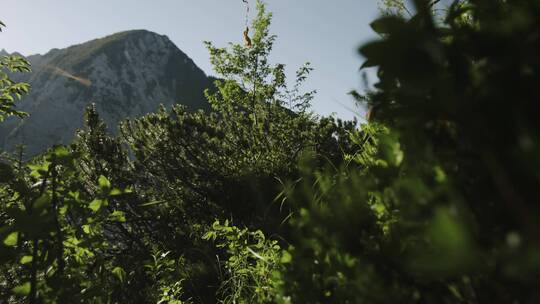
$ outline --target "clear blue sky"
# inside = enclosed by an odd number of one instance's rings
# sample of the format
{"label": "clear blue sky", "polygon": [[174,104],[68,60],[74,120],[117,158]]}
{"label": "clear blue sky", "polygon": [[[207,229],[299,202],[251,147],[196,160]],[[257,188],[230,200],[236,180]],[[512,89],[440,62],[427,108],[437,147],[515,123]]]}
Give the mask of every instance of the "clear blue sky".
{"label": "clear blue sky", "polygon": [[[25,55],[48,52],[51,48],[61,48],[121,31],[133,29],[147,29],[167,36],[208,74],[213,74],[208,54],[202,42],[207,39],[219,46],[231,41],[241,41],[245,18],[245,8],[241,0],[94,0],[90,1],[76,0],[2,0],[0,7],[0,18],[7,26],[6,31],[0,34],[0,49],[4,48],[10,52],[17,51]],[[307,89],[317,89],[318,94],[314,102],[314,111],[325,115],[335,112],[339,117],[349,118],[362,115],[346,93],[352,89],[362,89],[359,67],[363,61],[356,51],[360,44],[375,37],[368,24],[378,15],[377,0],[267,0],[268,8],[274,15],[271,31],[278,36],[272,57],[272,61],[286,64],[289,75],[294,75],[295,68],[309,60],[315,69],[307,85]],[[255,11],[255,0],[250,0],[252,18]]]}

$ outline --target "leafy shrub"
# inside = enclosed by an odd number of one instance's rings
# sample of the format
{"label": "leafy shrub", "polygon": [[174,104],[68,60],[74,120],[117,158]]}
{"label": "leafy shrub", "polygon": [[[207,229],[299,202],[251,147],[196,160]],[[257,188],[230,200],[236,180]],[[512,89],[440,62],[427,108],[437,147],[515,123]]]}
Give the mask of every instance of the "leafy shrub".
{"label": "leafy shrub", "polygon": [[224,250],[223,261],[218,260],[225,271],[222,276],[219,294],[221,299],[219,303],[274,303],[278,294],[276,288],[279,283],[279,274],[282,270],[281,260],[283,259],[281,249],[276,240],[267,240],[263,232],[259,230],[252,232],[246,228],[242,229],[230,225],[228,221],[223,224],[217,221],[212,224],[212,229],[204,235],[203,239],[213,241],[218,249]]}

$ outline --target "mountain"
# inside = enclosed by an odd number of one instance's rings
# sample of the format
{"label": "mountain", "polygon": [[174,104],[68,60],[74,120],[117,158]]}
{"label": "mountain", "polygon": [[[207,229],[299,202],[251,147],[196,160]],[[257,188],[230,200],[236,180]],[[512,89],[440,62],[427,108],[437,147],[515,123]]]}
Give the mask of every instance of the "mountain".
{"label": "mountain", "polygon": [[17,108],[31,115],[23,120],[11,118],[0,124],[0,148],[11,152],[18,143],[26,144],[28,155],[34,155],[43,151],[53,144],[68,144],[83,123],[83,113],[86,106],[94,102],[98,111],[113,133],[120,121],[129,117],[137,117],[156,110],[162,104],[167,107],[177,103],[186,105],[189,110],[208,109],[209,106],[204,97],[203,90],[211,87],[214,79],[208,76],[184,53],[165,36],[144,30],[135,30],[115,34],[63,49],[54,49],[43,55],[33,55],[26,58],[32,63],[32,73],[17,74],[12,77],[19,81],[29,82],[31,86],[31,93],[17,104]]}

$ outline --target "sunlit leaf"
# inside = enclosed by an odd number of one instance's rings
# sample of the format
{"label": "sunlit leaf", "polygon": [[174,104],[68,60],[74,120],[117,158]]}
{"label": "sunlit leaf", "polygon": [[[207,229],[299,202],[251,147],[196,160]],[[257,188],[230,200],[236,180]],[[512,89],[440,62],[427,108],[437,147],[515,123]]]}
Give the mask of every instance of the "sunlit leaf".
{"label": "sunlit leaf", "polygon": [[120,222],[124,222],[126,221],[124,212],[117,210],[115,210],[110,216],[111,220],[112,220]]}
{"label": "sunlit leaf", "polygon": [[286,264],[291,262],[292,261],[292,257],[290,253],[287,251],[283,251],[281,258],[281,263]]}
{"label": "sunlit leaf", "polygon": [[114,188],[110,191],[109,196],[117,196],[123,194],[123,193],[120,189]]}
{"label": "sunlit leaf", "polygon": [[34,257],[30,256],[26,255],[28,256],[24,256],[21,258],[19,263],[25,265],[23,264],[27,264],[31,262],[32,262],[33,258]]}
{"label": "sunlit leaf", "polygon": [[108,192],[111,187],[110,181],[105,177],[106,176],[101,175],[98,180],[99,186],[102,192]]}
{"label": "sunlit leaf", "polygon": [[17,286],[11,290],[17,295],[24,296],[29,295],[31,287],[31,283],[30,282],[26,282],[21,285]]}
{"label": "sunlit leaf", "polygon": [[12,247],[17,245],[18,238],[19,232],[12,232],[4,239],[3,243],[7,246],[8,246]]}
{"label": "sunlit leaf", "polygon": [[100,208],[104,205],[105,205],[105,201],[100,199],[95,199],[89,204],[89,208],[95,212],[99,211]]}
{"label": "sunlit leaf", "polygon": [[83,232],[87,234],[90,234],[91,230],[90,226],[88,225],[83,225],[82,228]]}
{"label": "sunlit leaf", "polygon": [[120,281],[120,282],[124,283],[126,275],[126,273],[124,269],[120,267],[116,266],[112,271],[112,272]]}

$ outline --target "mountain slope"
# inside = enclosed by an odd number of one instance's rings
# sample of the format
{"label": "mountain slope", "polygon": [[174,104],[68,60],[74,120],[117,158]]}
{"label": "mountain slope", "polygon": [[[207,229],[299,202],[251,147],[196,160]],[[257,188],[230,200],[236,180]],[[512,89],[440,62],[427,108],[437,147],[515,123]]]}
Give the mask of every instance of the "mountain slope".
{"label": "mountain slope", "polygon": [[13,76],[16,80],[30,82],[32,92],[18,104],[18,109],[28,112],[31,116],[23,120],[10,119],[0,125],[0,148],[10,151],[19,143],[27,144],[27,154],[33,155],[43,151],[52,144],[66,144],[73,138],[76,129],[82,127],[84,107],[94,102],[100,114],[114,133],[119,121],[129,117],[137,117],[156,110],[162,104],[168,107],[176,103],[184,104],[191,110],[208,108],[202,91],[212,86],[212,79],[196,66],[192,60],[172,43],[167,37],[143,30],[136,30],[116,34],[63,49],[54,49],[44,55],[34,55],[27,58],[32,64],[33,73]]}

